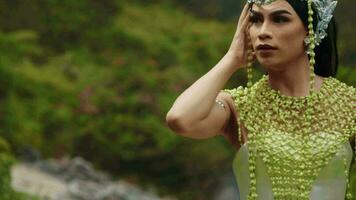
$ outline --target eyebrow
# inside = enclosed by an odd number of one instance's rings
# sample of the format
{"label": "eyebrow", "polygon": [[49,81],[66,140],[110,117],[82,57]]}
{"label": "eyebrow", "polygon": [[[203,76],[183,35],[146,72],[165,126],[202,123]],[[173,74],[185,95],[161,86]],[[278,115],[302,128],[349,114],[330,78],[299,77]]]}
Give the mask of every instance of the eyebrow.
{"label": "eyebrow", "polygon": [[[277,11],[273,11],[271,14],[271,15],[275,15],[284,14],[292,15],[289,11],[285,10],[275,10]],[[262,14],[260,12],[256,11],[251,8],[250,10],[251,12],[252,13],[256,15],[261,16]]]}

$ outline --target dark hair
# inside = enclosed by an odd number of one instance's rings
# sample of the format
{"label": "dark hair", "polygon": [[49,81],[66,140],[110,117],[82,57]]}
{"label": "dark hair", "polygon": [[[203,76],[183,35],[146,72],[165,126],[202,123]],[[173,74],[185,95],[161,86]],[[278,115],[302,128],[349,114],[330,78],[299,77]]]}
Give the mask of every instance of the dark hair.
{"label": "dark hair", "polygon": [[[326,37],[322,39],[321,43],[314,49],[315,53],[315,63],[314,70],[316,74],[320,76],[327,77],[331,76],[335,77],[337,73],[338,65],[337,37],[337,25],[334,17],[333,16],[330,22],[326,31],[327,35]],[[303,23],[305,28],[308,30],[308,11],[307,2],[299,0],[286,0],[293,8],[296,12]],[[314,9],[313,20],[313,26],[315,31],[318,21],[317,17],[315,17],[318,13]],[[252,9],[253,2],[248,6]]]}
{"label": "dark hair", "polygon": [[[327,77],[331,76],[335,77],[337,73],[338,63],[337,39],[337,25],[334,16],[333,16],[330,22],[326,31],[327,35],[326,37],[322,39],[321,43],[314,49],[315,53],[315,68],[314,70],[316,74],[320,76]],[[294,0],[286,0],[293,8],[296,12],[302,21],[307,30],[308,24],[308,10],[306,1]],[[317,13],[314,9],[313,20],[313,26],[315,31],[318,21],[316,17]]]}

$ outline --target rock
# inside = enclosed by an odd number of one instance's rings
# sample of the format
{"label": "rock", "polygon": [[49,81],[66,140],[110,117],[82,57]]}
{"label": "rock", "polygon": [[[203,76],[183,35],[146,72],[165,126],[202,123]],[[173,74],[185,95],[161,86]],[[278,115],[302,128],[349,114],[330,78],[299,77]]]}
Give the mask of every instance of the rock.
{"label": "rock", "polygon": [[94,170],[92,164],[79,157],[73,159],[66,158],[61,160],[56,160],[38,161],[34,163],[24,163],[13,166],[11,174],[12,178],[12,187],[17,191],[27,193],[44,199],[57,200],[174,200],[174,198],[161,198],[150,192],[147,192],[134,185],[121,180],[122,181],[111,181],[107,174]]}
{"label": "rock", "polygon": [[42,158],[42,157],[39,151],[29,146],[27,146],[19,151],[20,157],[21,160],[28,163],[33,163],[41,160]]}
{"label": "rock", "polygon": [[11,184],[14,190],[37,196],[43,198],[55,199],[55,196],[60,193],[63,193],[67,191],[66,183],[48,174],[43,172],[32,166],[27,164],[20,164],[12,167],[11,171],[11,175],[12,179]]}
{"label": "rock", "polygon": [[35,163],[40,169],[57,177],[67,182],[78,179],[81,180],[85,180],[99,182],[105,182],[109,181],[109,176],[99,171],[95,171],[91,163],[79,157],[76,157],[71,160],[68,158],[64,158],[60,160],[56,160],[52,159],[45,161]]}

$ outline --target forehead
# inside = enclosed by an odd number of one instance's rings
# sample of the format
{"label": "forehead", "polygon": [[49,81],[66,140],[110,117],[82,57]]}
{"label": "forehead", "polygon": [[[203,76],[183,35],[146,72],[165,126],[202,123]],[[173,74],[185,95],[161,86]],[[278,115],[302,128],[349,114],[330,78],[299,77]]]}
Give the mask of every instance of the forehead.
{"label": "forehead", "polygon": [[258,5],[254,3],[252,7],[253,10],[263,13],[267,13],[267,14],[274,11],[279,10],[285,10],[289,11],[292,15],[296,14],[293,8],[286,0],[277,0],[269,4],[265,5]]}

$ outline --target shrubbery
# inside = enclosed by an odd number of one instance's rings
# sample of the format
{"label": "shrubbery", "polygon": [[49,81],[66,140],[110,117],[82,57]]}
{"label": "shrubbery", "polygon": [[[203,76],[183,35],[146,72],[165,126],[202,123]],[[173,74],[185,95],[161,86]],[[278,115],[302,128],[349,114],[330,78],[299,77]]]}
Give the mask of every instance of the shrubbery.
{"label": "shrubbery", "polygon": [[15,159],[11,154],[9,147],[9,146],[5,140],[1,137],[0,138],[0,199],[3,200],[28,200],[33,199],[31,200],[36,200],[36,199],[20,193],[15,192],[12,188],[11,185],[11,178],[10,174],[11,166],[15,163]]}

